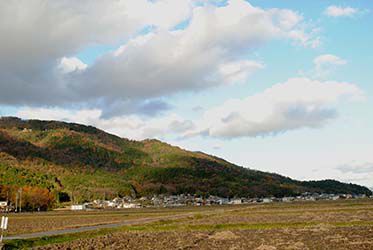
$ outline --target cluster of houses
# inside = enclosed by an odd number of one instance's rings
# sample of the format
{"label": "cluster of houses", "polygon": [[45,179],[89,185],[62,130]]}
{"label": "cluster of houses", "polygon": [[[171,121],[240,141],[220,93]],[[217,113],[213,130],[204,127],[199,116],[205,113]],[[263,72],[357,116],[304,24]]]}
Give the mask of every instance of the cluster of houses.
{"label": "cluster of houses", "polygon": [[[257,203],[287,202],[302,201],[332,200],[345,199],[353,199],[368,198],[363,194],[358,195],[344,194],[328,194],[308,193],[304,193],[294,197],[286,197],[278,198],[274,197],[256,198],[225,198],[211,195],[206,198],[199,196],[187,194],[173,195],[158,195],[151,197],[142,197],[138,199],[134,199],[130,197],[116,198],[112,200],[95,200],[91,202],[78,205],[72,205],[70,210],[100,209],[116,209],[131,208],[154,207],[169,207],[192,206],[228,205],[248,204]],[[373,199],[373,196],[369,197]]]}
{"label": "cluster of houses", "polygon": [[[102,209],[122,209],[131,208],[154,207],[169,207],[192,206],[228,205],[262,203],[283,202],[306,201],[328,200],[349,199],[373,198],[373,196],[367,197],[363,194],[356,195],[348,194],[332,194],[304,193],[298,196],[277,198],[275,197],[253,198],[225,198],[211,195],[207,197],[203,197],[195,195],[186,194],[174,195],[157,195],[150,197],[142,197],[138,199],[135,199],[128,196],[121,198],[117,197],[112,200],[96,200],[82,204],[77,204],[69,206],[71,210]],[[0,201],[0,212],[9,212],[13,211],[12,206],[5,201]]]}
{"label": "cluster of houses", "polygon": [[139,208],[144,207],[144,203],[143,202],[141,202],[146,200],[145,198],[135,199],[134,199],[130,197],[125,197],[121,198],[117,197],[112,200],[96,200],[82,204],[73,205],[71,206],[71,210],[75,210],[96,209],[112,209],[133,208]]}

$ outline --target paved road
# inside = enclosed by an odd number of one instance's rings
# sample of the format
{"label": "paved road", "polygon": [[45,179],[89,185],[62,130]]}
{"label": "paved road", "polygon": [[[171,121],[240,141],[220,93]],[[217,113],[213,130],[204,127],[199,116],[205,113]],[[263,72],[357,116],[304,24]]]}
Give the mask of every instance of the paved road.
{"label": "paved road", "polygon": [[48,236],[62,235],[64,234],[77,233],[96,230],[101,229],[114,228],[129,225],[137,225],[155,222],[166,219],[178,219],[187,217],[194,214],[190,212],[184,214],[164,216],[160,217],[146,218],[134,219],[121,222],[120,223],[104,224],[92,226],[85,226],[76,228],[72,228],[48,231],[23,234],[16,235],[4,237],[4,240],[25,239],[36,238]]}

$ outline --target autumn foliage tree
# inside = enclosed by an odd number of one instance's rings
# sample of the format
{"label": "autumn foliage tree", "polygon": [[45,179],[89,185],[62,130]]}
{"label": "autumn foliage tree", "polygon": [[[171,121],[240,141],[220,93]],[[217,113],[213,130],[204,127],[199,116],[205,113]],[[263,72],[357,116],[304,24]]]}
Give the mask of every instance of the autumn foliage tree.
{"label": "autumn foliage tree", "polygon": [[18,207],[21,204],[23,211],[29,211],[46,210],[52,207],[55,201],[54,194],[46,188],[35,187],[29,186],[25,186],[20,188],[15,186],[7,185],[0,185],[0,198],[4,199],[8,199],[9,202],[14,205],[14,204],[18,203]]}
{"label": "autumn foliage tree", "polygon": [[48,189],[44,188],[26,186],[22,188],[22,199],[23,199],[22,203],[22,207],[23,207],[27,210],[46,210],[52,206],[55,200],[54,196]]}

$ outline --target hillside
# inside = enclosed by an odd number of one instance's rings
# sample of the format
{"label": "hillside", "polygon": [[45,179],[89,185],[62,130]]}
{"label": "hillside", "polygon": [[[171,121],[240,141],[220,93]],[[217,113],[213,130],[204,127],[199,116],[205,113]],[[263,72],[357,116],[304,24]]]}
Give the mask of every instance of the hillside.
{"label": "hillside", "polygon": [[72,199],[79,201],[128,195],[139,196],[166,193],[171,194],[184,193],[220,195],[225,197],[240,196],[258,197],[271,195],[276,196],[292,195],[306,191],[313,192],[340,193],[360,193],[371,194],[370,190],[364,187],[352,184],[346,184],[330,180],[324,181],[302,182],[275,174],[257,171],[237,166],[219,158],[198,152],[192,152],[155,140],[134,141],[121,138],[90,126],[54,121],[24,120],[11,117],[2,117],[0,121],[0,181],[1,187],[0,198],[20,187],[27,187],[30,193],[39,193],[44,190],[49,195],[48,199]]}

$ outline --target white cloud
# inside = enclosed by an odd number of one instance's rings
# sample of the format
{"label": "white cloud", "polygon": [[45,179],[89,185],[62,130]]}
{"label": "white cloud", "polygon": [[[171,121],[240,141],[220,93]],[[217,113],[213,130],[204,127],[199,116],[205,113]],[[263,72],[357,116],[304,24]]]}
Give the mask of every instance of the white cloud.
{"label": "white cloud", "polygon": [[[243,81],[253,72],[261,68],[261,63],[247,59],[254,49],[272,39],[288,39],[312,48],[318,40],[306,31],[302,15],[288,9],[274,9],[266,10],[255,7],[243,0],[231,0],[224,6],[217,7],[208,3],[198,7],[190,1],[178,1],[164,0],[154,1],[140,0],[118,1],[93,1],[88,4],[84,2],[66,1],[47,2],[39,0],[5,3],[0,5],[0,32],[2,39],[0,50],[0,102],[5,105],[60,106],[75,104],[80,106],[98,108],[105,114],[119,114],[110,109],[125,110],[132,104],[150,101],[184,91],[195,91],[230,82]],[[97,62],[87,68],[72,55],[92,45],[109,45],[114,46],[125,40],[129,40],[115,52],[103,55]],[[188,19],[188,24],[185,28],[174,31],[172,27]],[[145,27],[153,27],[150,34],[138,33]],[[71,74],[59,74],[58,67]],[[43,94],[47,88],[49,95]]]}
{"label": "white cloud", "polygon": [[68,58],[67,57],[63,57],[60,62],[59,66],[58,66],[62,71],[64,73],[71,73],[71,72],[84,70],[87,68],[87,64],[83,63],[80,59],[76,57],[72,57]]}
{"label": "white cloud", "polygon": [[332,6],[327,7],[327,8],[324,13],[326,15],[332,17],[341,17],[346,16],[350,17],[357,13],[358,13],[359,10],[355,8],[349,7],[344,7],[332,5]]}
{"label": "white cloud", "polygon": [[251,137],[272,135],[305,127],[314,128],[322,127],[337,116],[337,105],[342,101],[354,101],[364,99],[364,93],[352,83],[326,81],[325,82],[303,78],[291,78],[285,82],[276,84],[260,93],[241,99],[231,99],[218,106],[205,110],[200,119],[188,120],[176,114],[168,112],[160,116],[154,117],[146,117],[135,115],[124,115],[113,117],[103,117],[101,110],[95,109],[75,111],[57,108],[23,108],[17,112],[17,116],[24,118],[46,119],[72,121],[80,123],[93,125],[118,135],[134,139],[144,139],[150,137],[164,138],[164,136],[178,138],[186,138],[200,135],[212,137],[223,138]]}
{"label": "white cloud", "polygon": [[171,122],[168,127],[169,127],[168,129],[173,132],[178,133],[182,133],[189,130],[194,129],[195,125],[191,120],[185,120],[181,121],[179,120],[175,120]]}
{"label": "white cloud", "polygon": [[264,65],[258,62],[254,61],[244,60],[240,60],[242,61],[237,61],[225,63],[220,65],[219,68],[219,72],[222,76],[225,82],[230,83],[234,83],[241,82],[247,79],[249,75],[258,70],[264,68]]}
{"label": "white cloud", "polygon": [[339,173],[339,176],[340,174],[342,180],[348,182],[357,182],[362,184],[371,186],[372,184],[373,168],[373,163],[368,161],[369,162],[364,162],[360,160],[356,160],[358,161],[353,161],[340,165],[335,168]]}
{"label": "white cloud", "polygon": [[179,1],[171,0],[143,1],[138,1],[128,1],[128,7],[131,11],[126,12],[128,18],[138,20],[141,22],[154,25],[161,28],[167,29],[172,28],[179,23],[189,17],[191,13],[192,1],[188,0],[177,0]]}
{"label": "white cloud", "polygon": [[363,174],[373,173],[373,163],[369,162],[361,163],[357,162],[354,162],[350,163],[338,166],[336,169],[342,172],[342,173]]}
{"label": "white cloud", "polygon": [[343,65],[347,64],[347,61],[342,59],[337,56],[329,54],[324,54],[319,56],[314,59],[314,64],[317,66],[322,66],[327,64],[338,65]]}
{"label": "white cloud", "polygon": [[316,128],[324,125],[337,116],[336,104],[345,99],[350,100],[358,99],[363,97],[362,91],[353,84],[341,82],[322,82],[305,78],[292,78],[285,82],[277,84],[267,89],[263,92],[243,99],[231,99],[219,106],[206,111],[202,120],[194,123],[197,123],[197,129],[188,132],[184,136],[191,136],[202,135],[225,138],[265,136],[305,127]]}
{"label": "white cloud", "polygon": [[178,139],[180,133],[194,128],[193,122],[189,120],[185,120],[177,114],[168,114],[161,117],[146,118],[138,115],[130,115],[107,118],[102,118],[102,111],[97,109],[91,109],[73,110],[57,108],[36,108],[24,107],[19,110],[15,116],[26,119],[55,120],[78,123],[95,126],[108,132],[127,138],[139,140],[150,138],[157,138],[161,139],[165,136],[173,136]]}
{"label": "white cloud", "polygon": [[292,35],[293,30],[305,34],[300,24],[303,18],[293,11],[276,9],[267,11],[253,6],[242,0],[231,0],[225,7],[207,6],[194,8],[189,25],[183,30],[172,31],[160,30],[132,39],[112,54],[104,57],[83,73],[78,75],[71,87],[85,98],[105,98],[108,102],[122,98],[126,99],[151,98],[168,95],[182,91],[195,91],[222,84],[243,81],[253,72],[264,67],[260,62],[242,59],[242,54],[249,54],[253,49],[271,39],[276,38],[290,38],[305,44],[312,38],[308,37],[301,39]]}
{"label": "white cloud", "polygon": [[85,124],[92,124],[101,116],[101,111],[96,109],[88,110],[84,109],[75,111],[65,109],[55,108],[36,108],[24,107],[17,111],[16,116],[25,119],[55,120],[71,122]]}
{"label": "white cloud", "polygon": [[314,72],[312,72],[316,77],[321,78],[328,76],[330,73],[336,69],[336,67],[341,66],[347,64],[347,61],[337,56],[330,54],[324,54],[315,58],[313,62],[315,66]]}
{"label": "white cloud", "polygon": [[320,37],[317,37],[313,38],[314,35],[311,33],[307,33],[303,30],[292,30],[289,34],[288,33],[289,37],[302,44],[307,47],[316,48],[320,46],[321,45],[321,41]]}
{"label": "white cloud", "polygon": [[[157,28],[164,28],[171,27],[188,18],[193,4],[188,0],[173,1],[167,0],[150,1],[146,0],[112,0],[104,1],[98,0],[77,2],[73,0],[59,1],[29,0],[0,2],[0,33],[1,37],[0,52],[0,102],[4,104],[17,105],[46,105],[50,104],[57,105],[74,102],[83,102],[87,100],[79,99],[80,93],[72,93],[69,88],[69,77],[59,76],[60,70],[55,70],[59,65],[62,57],[70,58],[88,47],[97,45],[114,46],[126,39],[132,37],[145,27],[150,26]],[[44,95],[45,89],[49,90],[49,95]]]}

